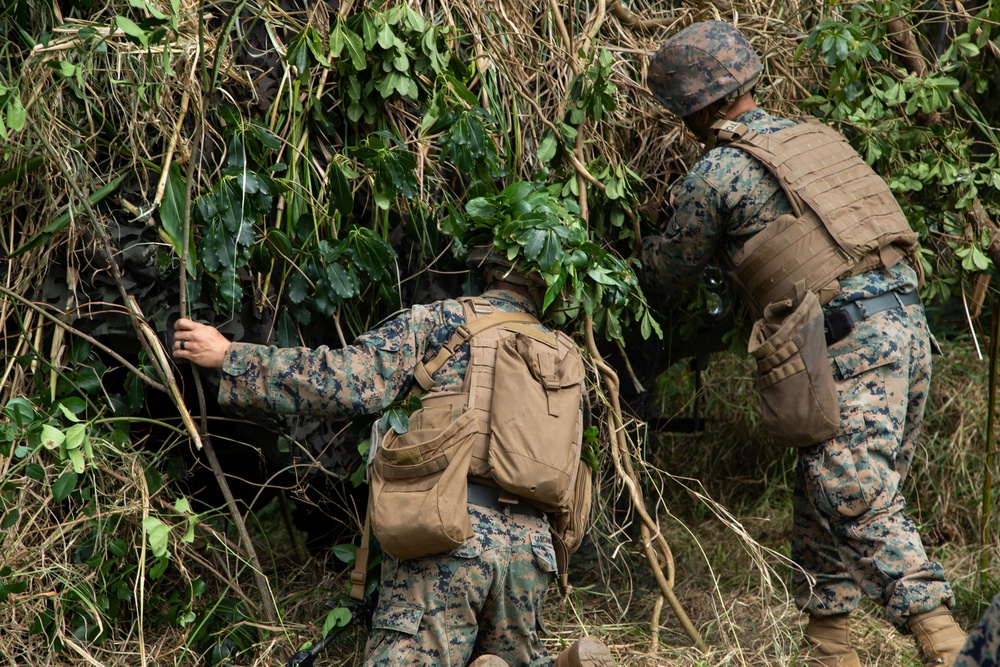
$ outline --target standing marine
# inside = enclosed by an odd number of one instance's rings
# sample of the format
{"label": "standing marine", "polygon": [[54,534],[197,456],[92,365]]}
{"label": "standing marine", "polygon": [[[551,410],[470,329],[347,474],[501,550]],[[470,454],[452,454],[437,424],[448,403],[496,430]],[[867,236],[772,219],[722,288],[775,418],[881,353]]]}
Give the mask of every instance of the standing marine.
{"label": "standing marine", "polygon": [[[280,348],[229,341],[217,329],[185,318],[176,321],[172,356],[220,371],[219,405],[232,411],[355,417],[380,413],[419,384],[423,393],[422,407],[409,418],[409,431],[394,440],[407,446],[391,448],[387,433],[380,449],[397,457],[391,462],[375,457],[383,492],[408,469],[422,469],[402,498],[425,498],[430,482],[464,461],[461,481],[435,482],[433,489],[451,486],[462,491],[456,502],[439,502],[432,512],[420,512],[415,503],[398,503],[380,516],[391,526],[382,526],[383,558],[378,601],[365,651],[365,666],[376,667],[401,665],[432,667],[614,667],[610,649],[595,639],[583,638],[552,659],[542,639],[542,604],[558,569],[548,514],[522,498],[498,488],[487,464],[486,442],[468,403],[470,392],[491,391],[493,365],[499,363],[496,336],[471,336],[486,319],[523,332],[527,338],[554,347],[558,337],[537,321],[546,284],[538,273],[516,271],[513,264],[492,251],[469,256],[484,273],[487,289],[479,298],[449,299],[406,309],[342,349]],[[458,538],[445,550],[427,534],[394,534],[443,511],[448,504],[455,514],[441,539]],[[575,426],[579,411],[580,392],[577,388],[570,418]],[[551,445],[549,433],[531,433],[530,440]],[[523,415],[538,406],[507,406]],[[551,359],[544,354],[535,357],[543,368]],[[463,437],[481,448],[461,446]],[[535,480],[524,480],[526,488],[535,489]],[[535,400],[525,390],[521,402]]]}
{"label": "standing marine", "polygon": [[1000,667],[1000,594],[997,594],[974,628],[970,631],[969,636],[955,663],[955,667]]}
{"label": "standing marine", "polygon": [[662,234],[645,238],[641,251],[645,293],[676,300],[711,260],[723,268],[755,319],[749,350],[757,362],[765,425],[777,443],[798,448],[792,546],[796,605],[809,616],[805,633],[808,665],[859,667],[859,657],[851,640],[849,619],[863,594],[884,607],[891,623],[902,633],[914,635],[925,665],[951,665],[967,637],[951,616],[954,596],[941,565],[928,559],[902,493],[921,429],[931,372],[931,338],[917,291],[920,282],[917,238],[887,186],[837,132],[814,120],[777,118],[757,107],[753,90],[764,66],[742,32],[725,22],[709,21],[686,27],[664,43],[649,63],[647,81],[651,94],[706,144],[703,156],[670,190],[671,215]]}

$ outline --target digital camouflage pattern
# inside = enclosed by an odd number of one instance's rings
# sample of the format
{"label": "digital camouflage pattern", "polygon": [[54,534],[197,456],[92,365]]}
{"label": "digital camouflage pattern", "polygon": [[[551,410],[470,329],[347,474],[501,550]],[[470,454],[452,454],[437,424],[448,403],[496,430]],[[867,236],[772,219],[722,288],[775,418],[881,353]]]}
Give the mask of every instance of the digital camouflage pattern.
{"label": "digital camouflage pattern", "polygon": [[828,348],[833,365],[841,412],[841,432],[829,441],[800,451],[794,493],[793,560],[815,579],[811,585],[803,572],[794,572],[797,606],[813,615],[826,616],[853,611],[862,593],[884,606],[890,621],[903,632],[910,616],[953,603],[953,596],[940,564],[928,560],[914,522],[904,513],[905,501],[901,492],[919,439],[931,373],[929,338],[922,305],[885,310],[856,324],[853,333]]}
{"label": "digital camouflage pattern", "polygon": [[954,664],[954,667],[1000,667],[1000,594],[993,598],[991,603],[977,624],[970,632],[966,642]]}
{"label": "digital camouflage pattern", "polygon": [[749,92],[763,69],[761,61],[742,33],[730,24],[719,21],[707,21],[694,24],[678,32],[663,44],[650,61],[647,76],[647,84],[654,97],[676,116],[683,117],[733,93]]}
{"label": "digital camouflage pattern", "polygon": [[[218,396],[221,405],[235,412],[267,411],[282,414],[305,414],[355,417],[381,412],[413,385],[412,373],[417,363],[434,357],[464,321],[462,306],[456,301],[446,300],[427,305],[417,305],[357,338],[353,345],[341,349],[319,348],[281,348],[232,342],[226,353]],[[469,357],[468,346],[463,346],[435,376],[435,391],[460,391]],[[537,315],[537,310],[529,299],[512,292],[493,291],[483,294],[496,308],[509,312],[525,311]]]}
{"label": "digital camouflage pattern", "polygon": [[[511,665],[543,666],[552,663],[538,636],[536,627],[548,586],[554,577],[556,567],[548,520],[543,516],[468,506],[475,534],[456,550],[436,557],[398,561],[384,553],[380,600],[366,654],[366,665],[465,665],[470,656],[493,652],[506,658]],[[221,374],[218,403],[232,412],[331,415],[351,417],[378,413],[413,386],[413,371],[419,361],[432,359],[465,320],[461,304],[451,299],[405,310],[343,349],[278,348],[238,343],[229,344]],[[470,357],[467,345],[460,348],[434,376],[434,392],[461,390]],[[515,293],[497,290],[482,294],[498,311],[539,313],[530,299]]]}
{"label": "digital camouflage pattern", "polygon": [[420,667],[463,667],[473,658],[484,653],[497,655],[513,666],[544,667],[553,662],[539,636],[542,603],[557,566],[547,521],[542,518],[469,505],[475,536],[457,549],[441,556],[400,561],[387,556],[383,563],[379,599],[366,649],[367,665],[374,667],[409,665]]}
{"label": "digital camouflage pattern", "polygon": [[[929,562],[913,522],[904,513],[905,502],[899,491],[908,473],[920,431],[930,374],[929,336],[921,305],[881,312],[859,324],[850,335],[829,348],[839,396],[842,420],[841,433],[832,440],[801,450],[795,489],[793,557],[806,573],[796,575],[796,602],[806,612],[828,616],[853,610],[862,592],[886,607],[892,623],[905,632],[905,617],[953,603],[952,593],[939,564]],[[697,280],[705,264],[713,259],[724,268],[747,240],[779,216],[793,211],[777,180],[756,160],[737,148],[722,146],[711,149],[671,191],[672,212],[663,234],[645,238],[642,251],[643,281],[647,294],[676,295]],[[852,300],[917,287],[917,273],[904,261],[889,269],[873,271],[840,280],[841,290],[828,309]],[[758,132],[770,134],[793,123],[753,108],[734,119]],[[806,575],[816,581],[812,588]]]}

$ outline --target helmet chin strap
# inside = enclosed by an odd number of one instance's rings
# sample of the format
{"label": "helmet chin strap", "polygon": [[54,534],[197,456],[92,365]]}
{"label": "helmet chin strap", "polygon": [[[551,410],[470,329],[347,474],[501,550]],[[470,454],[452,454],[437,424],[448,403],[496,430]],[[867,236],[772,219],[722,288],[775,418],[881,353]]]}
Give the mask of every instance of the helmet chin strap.
{"label": "helmet chin strap", "polygon": [[703,154],[706,153],[716,146],[718,139],[719,129],[725,129],[725,124],[729,122],[726,117],[729,112],[738,99],[752,91],[758,82],[759,75],[748,81],[738,88],[722,98],[723,103],[716,111],[713,115],[713,121],[709,127],[708,134],[705,141]]}

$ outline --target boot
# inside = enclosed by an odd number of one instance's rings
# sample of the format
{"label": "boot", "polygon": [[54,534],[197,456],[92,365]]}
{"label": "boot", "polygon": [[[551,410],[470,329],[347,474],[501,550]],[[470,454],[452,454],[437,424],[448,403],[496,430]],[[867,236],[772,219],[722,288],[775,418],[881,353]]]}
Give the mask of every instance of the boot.
{"label": "boot", "polygon": [[495,655],[487,654],[479,657],[469,663],[468,667],[510,667],[506,661]]}
{"label": "boot", "polygon": [[912,616],[908,621],[908,626],[913,633],[924,665],[950,667],[955,661],[966,640],[967,636],[955,621],[949,609],[943,605],[931,611]]}
{"label": "boot", "polygon": [[805,663],[810,667],[860,667],[859,656],[851,646],[849,614],[844,614],[822,617],[810,615],[809,621],[805,631],[805,637],[808,647],[808,656]]}
{"label": "boot", "polygon": [[614,667],[615,664],[609,648],[600,641],[590,638],[582,638],[561,653],[556,659],[553,667]]}

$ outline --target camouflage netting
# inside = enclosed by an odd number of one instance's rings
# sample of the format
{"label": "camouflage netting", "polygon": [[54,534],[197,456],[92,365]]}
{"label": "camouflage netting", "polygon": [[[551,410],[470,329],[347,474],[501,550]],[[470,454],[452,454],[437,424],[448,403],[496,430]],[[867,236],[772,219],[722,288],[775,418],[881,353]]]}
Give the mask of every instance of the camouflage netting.
{"label": "camouflage netting", "polygon": [[[367,424],[303,418],[236,422],[218,413],[212,380],[168,359],[173,319],[188,312],[242,341],[340,346],[402,306],[475,289],[460,260],[465,202],[519,180],[541,182],[578,209],[595,241],[627,258],[641,237],[660,227],[666,186],[696,159],[700,147],[682,125],[653,102],[643,83],[648,59],[664,37],[693,22],[713,18],[737,23],[760,54],[765,68],[756,92],[762,107],[796,114],[797,104],[823,89],[828,69],[794,52],[833,9],[820,2],[679,3],[670,1],[510,2],[502,0],[316,4],[134,0],[127,3],[11,4],[4,14],[0,101],[5,136],[0,171],[3,252],[0,477],[0,653],[9,664],[283,664],[304,641],[320,637],[323,621],[341,624],[349,547],[329,548],[356,537],[365,487],[356,487]],[[573,322],[595,368],[592,397],[603,426],[605,484],[592,561],[581,559],[578,587],[622,580],[596,612],[582,612],[575,598],[553,610],[554,644],[599,627],[622,654],[634,645],[652,661],[660,645],[691,646],[690,632],[661,617],[670,636],[658,638],[664,586],[674,589],[726,660],[743,660],[741,641],[759,630],[733,626],[718,596],[675,583],[671,558],[624,498],[640,491],[655,499],[664,475],[642,459],[643,427],[626,408],[623,425],[613,416],[619,389],[601,367],[621,364],[620,346],[602,342],[633,323],[605,318]],[[765,607],[775,587],[769,565],[782,559],[756,544],[739,522],[696,490],[690,493],[730,529],[760,577],[761,599],[741,600],[763,618],[765,645],[794,645]],[[338,646],[345,665],[357,660],[364,632],[352,632]],[[982,221],[973,231],[940,230],[941,238],[993,240]],[[216,452],[235,500],[228,507],[207,452]],[[643,383],[664,366],[633,360]],[[626,482],[633,467],[649,482],[637,489]],[[632,369],[621,365],[622,392],[633,386]],[[669,509],[648,499],[652,516],[669,518]],[[611,433],[625,434],[620,449],[609,444]]]}

